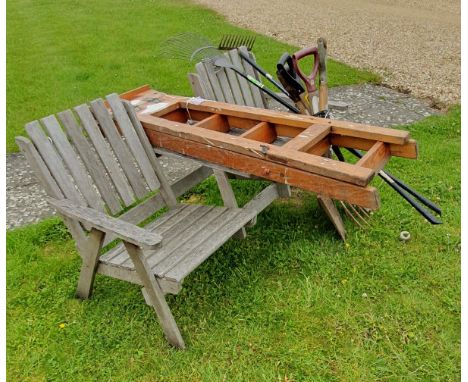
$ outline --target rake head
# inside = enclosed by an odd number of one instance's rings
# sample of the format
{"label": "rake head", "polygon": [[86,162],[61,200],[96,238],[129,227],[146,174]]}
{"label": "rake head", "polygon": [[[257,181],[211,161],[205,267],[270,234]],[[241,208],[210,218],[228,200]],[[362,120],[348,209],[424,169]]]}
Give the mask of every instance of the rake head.
{"label": "rake head", "polygon": [[223,35],[218,46],[218,50],[229,50],[238,48],[244,45],[251,52],[257,36],[228,35]]}

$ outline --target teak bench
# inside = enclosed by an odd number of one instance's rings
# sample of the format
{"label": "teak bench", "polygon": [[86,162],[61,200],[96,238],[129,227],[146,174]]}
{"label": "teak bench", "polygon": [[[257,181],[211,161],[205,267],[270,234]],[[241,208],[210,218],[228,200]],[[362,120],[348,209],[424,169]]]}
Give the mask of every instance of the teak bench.
{"label": "teak bench", "polygon": [[[167,180],[131,104],[113,93],[104,100],[100,99],[48,117],[27,124],[26,128],[29,138],[17,137],[16,141],[47,193],[49,202],[63,218],[76,243],[82,262],[76,295],[83,300],[90,297],[96,272],[144,286],[143,293],[148,304],[153,306],[168,340],[174,346],[184,349],[184,341],[164,297],[166,293],[176,294],[180,291],[183,280],[222,245],[234,235],[245,236],[244,226],[252,222],[258,213],[282,194],[282,186],[273,184],[267,187],[242,208],[238,208],[233,192],[226,177],[218,174],[217,179],[225,206],[219,207],[178,203],[175,198],[213,173],[209,168],[202,167],[172,185]],[[146,221],[164,207],[168,208],[167,212],[142,228],[136,225]],[[102,254],[102,248],[117,239],[122,241]]]}

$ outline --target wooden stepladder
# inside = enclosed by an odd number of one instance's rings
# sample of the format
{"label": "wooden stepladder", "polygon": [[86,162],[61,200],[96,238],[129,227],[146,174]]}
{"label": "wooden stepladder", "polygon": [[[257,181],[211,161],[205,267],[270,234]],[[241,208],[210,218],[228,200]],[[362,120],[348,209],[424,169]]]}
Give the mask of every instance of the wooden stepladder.
{"label": "wooden stepladder", "polygon": [[[208,99],[240,105],[269,109],[276,106],[268,96],[250,83],[230,70],[215,67],[211,61],[207,60],[196,65],[196,73],[189,73],[188,77],[195,95]],[[317,201],[335,227],[341,238],[345,241],[346,231],[342,219],[332,199],[325,194],[317,192]],[[318,39],[320,62],[320,110],[328,109],[328,93],[326,83],[326,44],[323,39]],[[230,62],[259,80],[257,73],[252,66],[241,58],[236,48],[224,54]],[[312,138],[318,129],[312,129],[300,135],[303,139],[296,139],[292,142],[285,145],[284,148],[303,150],[305,145],[313,146],[316,142]],[[255,61],[252,53],[247,51],[245,47],[238,48]],[[246,133],[245,137],[256,136],[251,133]],[[324,150],[324,156],[329,156],[329,151]],[[319,140],[324,137],[319,134],[315,137]],[[259,135],[261,130],[259,128],[255,134]],[[327,132],[325,126],[323,132]]]}

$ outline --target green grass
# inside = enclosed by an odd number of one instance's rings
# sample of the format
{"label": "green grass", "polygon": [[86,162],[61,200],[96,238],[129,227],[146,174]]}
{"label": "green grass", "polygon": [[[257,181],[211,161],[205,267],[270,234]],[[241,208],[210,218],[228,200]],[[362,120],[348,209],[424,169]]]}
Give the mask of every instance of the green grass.
{"label": "green grass", "polygon": [[[156,89],[174,94],[187,95],[191,93],[185,74],[192,70],[192,65],[183,62],[158,58],[158,48],[165,39],[175,34],[187,31],[198,32],[217,42],[224,33],[243,33],[247,31],[228,24],[220,15],[186,1],[83,1],[69,0],[56,1],[8,0],[7,5],[7,151],[17,151],[13,136],[23,133],[23,125],[28,122],[113,92],[122,92],[149,82]],[[296,49],[259,34],[254,50],[261,65],[273,73],[278,59],[284,51],[292,52]],[[358,70],[330,60],[329,65],[330,86],[378,81],[378,77],[368,72]]]}
{"label": "green grass", "polygon": [[[10,381],[60,380],[65,381],[383,381],[457,381],[460,376],[460,109],[456,107],[446,115],[433,117],[407,127],[420,144],[420,160],[391,159],[389,170],[441,205],[444,225],[430,226],[378,178],[374,182],[381,192],[382,208],[372,216],[372,229],[362,231],[348,223],[349,239],[347,246],[339,240],[311,194],[300,191],[294,199],[277,201],[259,216],[258,223],[243,241],[231,240],[187,279],[181,294],[168,300],[189,347],[184,352],[168,347],[152,310],[144,304],[139,287],[100,276],[96,280],[94,297],[83,303],[73,298],[80,262],[74,246],[61,222],[55,219],[7,233],[7,372]],[[213,179],[209,179],[183,198],[219,204],[220,198]],[[241,202],[245,202],[262,184],[235,180],[233,184]],[[413,238],[406,245],[397,239],[401,230],[408,230]]]}

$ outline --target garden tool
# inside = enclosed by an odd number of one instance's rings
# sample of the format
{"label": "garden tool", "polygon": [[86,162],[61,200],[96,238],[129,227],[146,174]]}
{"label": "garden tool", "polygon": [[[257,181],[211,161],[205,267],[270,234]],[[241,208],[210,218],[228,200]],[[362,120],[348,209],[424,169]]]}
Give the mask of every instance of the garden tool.
{"label": "garden tool", "polygon": [[[317,47],[313,47],[309,48],[305,48],[295,53],[292,57],[293,68],[297,74],[303,81],[306,87],[311,106],[310,110],[311,114],[315,114],[319,112],[319,104],[317,94],[317,90],[315,85],[315,81],[318,71],[319,64],[318,51]],[[312,70],[309,75],[304,74],[300,68],[299,63],[300,60],[312,55],[314,60]]]}

